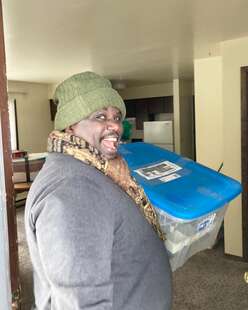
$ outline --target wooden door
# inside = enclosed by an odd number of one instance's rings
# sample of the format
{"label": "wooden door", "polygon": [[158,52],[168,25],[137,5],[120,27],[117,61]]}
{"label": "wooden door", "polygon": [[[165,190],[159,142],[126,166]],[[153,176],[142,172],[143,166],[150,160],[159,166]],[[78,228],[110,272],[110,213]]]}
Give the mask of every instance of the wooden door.
{"label": "wooden door", "polygon": [[20,284],[18,262],[18,250],[17,237],[16,214],[14,204],[14,195],[12,179],[12,169],[11,152],[10,137],[9,120],[7,100],[7,88],[6,67],[5,58],[4,37],[3,28],[2,5],[2,1],[0,0],[0,110],[1,118],[2,136],[4,153],[3,155],[4,159],[5,177],[7,208],[8,229],[9,237],[10,268],[11,283],[12,299],[12,309],[19,309],[20,297]]}

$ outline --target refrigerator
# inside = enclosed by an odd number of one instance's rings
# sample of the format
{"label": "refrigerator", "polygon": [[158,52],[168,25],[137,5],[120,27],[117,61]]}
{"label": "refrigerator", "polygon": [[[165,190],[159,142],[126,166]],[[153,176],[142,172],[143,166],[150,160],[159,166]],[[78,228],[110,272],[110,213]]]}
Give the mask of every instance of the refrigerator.
{"label": "refrigerator", "polygon": [[153,144],[165,149],[172,151],[174,151],[174,142],[173,127],[173,123],[172,119],[167,121],[148,121],[144,122],[144,142]]}

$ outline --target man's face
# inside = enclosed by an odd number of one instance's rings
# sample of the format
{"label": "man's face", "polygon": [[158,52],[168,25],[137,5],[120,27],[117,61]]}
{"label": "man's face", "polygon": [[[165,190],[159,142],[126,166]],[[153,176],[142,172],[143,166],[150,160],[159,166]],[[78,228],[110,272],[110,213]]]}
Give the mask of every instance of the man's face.
{"label": "man's face", "polygon": [[81,137],[91,145],[97,149],[102,153],[106,159],[111,159],[115,157],[117,153],[117,148],[119,144],[121,138],[122,132],[122,116],[120,111],[116,108],[112,107],[108,107],[93,113],[86,119],[82,120],[74,125],[70,126],[70,129],[74,135]]}

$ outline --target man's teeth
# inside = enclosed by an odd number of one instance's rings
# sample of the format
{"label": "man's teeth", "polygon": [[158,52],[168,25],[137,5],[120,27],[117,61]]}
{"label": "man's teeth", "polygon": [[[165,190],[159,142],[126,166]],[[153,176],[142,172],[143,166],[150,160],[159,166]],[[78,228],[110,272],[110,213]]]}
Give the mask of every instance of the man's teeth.
{"label": "man's teeth", "polygon": [[108,137],[104,138],[104,140],[115,142],[117,141],[117,137]]}

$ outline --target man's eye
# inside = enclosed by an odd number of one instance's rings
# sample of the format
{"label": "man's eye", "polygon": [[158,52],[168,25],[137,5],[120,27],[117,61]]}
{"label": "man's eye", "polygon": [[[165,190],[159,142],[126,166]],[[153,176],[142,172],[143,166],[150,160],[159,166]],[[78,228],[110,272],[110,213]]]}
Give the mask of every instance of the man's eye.
{"label": "man's eye", "polygon": [[115,121],[119,121],[117,122],[121,121],[121,117],[122,116],[118,115],[115,117]]}
{"label": "man's eye", "polygon": [[106,116],[102,114],[98,114],[100,115],[96,115],[95,118],[98,120],[106,120]]}

